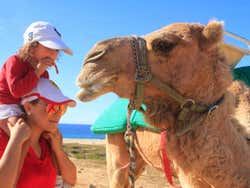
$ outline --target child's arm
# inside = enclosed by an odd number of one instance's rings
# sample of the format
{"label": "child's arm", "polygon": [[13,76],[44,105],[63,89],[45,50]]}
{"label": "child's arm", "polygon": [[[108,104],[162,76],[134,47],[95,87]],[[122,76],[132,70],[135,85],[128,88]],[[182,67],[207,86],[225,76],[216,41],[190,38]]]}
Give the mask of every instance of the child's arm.
{"label": "child's arm", "polygon": [[71,185],[75,185],[76,181],[77,174],[76,173],[76,168],[72,161],[70,160],[63,150],[62,145],[62,138],[61,134],[58,129],[56,132],[52,133],[47,133],[43,136],[48,139],[51,145],[53,152],[54,152],[58,168],[59,168],[60,175],[61,175],[64,181]]}
{"label": "child's arm", "polygon": [[6,78],[8,86],[12,96],[19,98],[31,91],[37,84],[41,75],[43,75],[48,67],[53,65],[55,63],[51,60],[46,60],[49,58],[45,58],[39,62],[35,65],[32,65],[33,69],[29,69],[26,64],[15,59],[11,59],[7,62],[5,66],[6,70]]}
{"label": "child's arm", "polygon": [[2,156],[0,160],[0,187],[10,188],[14,187],[20,170],[18,169],[23,166],[23,161],[22,159],[24,154],[23,147],[23,143],[29,139],[30,135],[30,129],[23,119],[19,119],[16,124],[15,126],[9,126],[10,132],[10,137],[7,145],[4,151],[0,151],[2,154]]}

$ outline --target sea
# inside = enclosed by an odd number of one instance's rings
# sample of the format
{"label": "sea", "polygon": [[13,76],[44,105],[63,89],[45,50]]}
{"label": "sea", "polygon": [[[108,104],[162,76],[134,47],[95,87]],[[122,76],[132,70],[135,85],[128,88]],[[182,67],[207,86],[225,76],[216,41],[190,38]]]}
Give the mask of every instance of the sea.
{"label": "sea", "polygon": [[105,137],[105,135],[103,134],[96,134],[92,133],[90,129],[91,125],[83,124],[68,124],[62,123],[60,124],[59,125],[59,129],[61,132],[63,136],[63,138],[76,139],[104,139]]}

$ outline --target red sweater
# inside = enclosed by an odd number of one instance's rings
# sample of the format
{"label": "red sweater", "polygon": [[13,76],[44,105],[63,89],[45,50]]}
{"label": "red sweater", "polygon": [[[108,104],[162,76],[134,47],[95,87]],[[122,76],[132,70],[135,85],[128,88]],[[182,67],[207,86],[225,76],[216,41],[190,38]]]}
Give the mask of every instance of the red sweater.
{"label": "red sweater", "polygon": [[[39,159],[36,154],[32,148],[30,148],[25,158],[23,166],[17,183],[16,188],[54,188],[56,181],[56,169],[53,163],[52,153],[51,149],[46,141],[47,140],[41,139],[40,145],[41,147],[41,155]],[[9,138],[0,128],[0,158],[1,158],[8,143]]]}
{"label": "red sweater", "polygon": [[[4,63],[2,68],[0,72],[0,104],[20,104],[21,98],[23,96],[29,92],[34,88],[35,88],[37,84],[39,79],[34,71],[33,67],[29,64],[31,63],[21,61],[18,57],[13,55]],[[49,74],[46,70],[43,75],[40,76],[42,77],[49,78]]]}

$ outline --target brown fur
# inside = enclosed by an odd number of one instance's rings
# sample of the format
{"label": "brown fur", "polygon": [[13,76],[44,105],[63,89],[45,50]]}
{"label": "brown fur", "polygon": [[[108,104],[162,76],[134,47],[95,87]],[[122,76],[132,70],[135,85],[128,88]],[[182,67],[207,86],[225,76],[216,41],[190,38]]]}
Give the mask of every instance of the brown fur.
{"label": "brown fur", "polygon": [[235,81],[230,87],[229,90],[235,94],[235,105],[236,107],[235,112],[233,115],[232,121],[233,123],[236,127],[238,131],[239,132],[246,138],[249,145],[250,147],[250,90],[243,82],[239,81]]}
{"label": "brown fur", "polygon": [[[197,24],[173,24],[144,36],[147,43],[148,53],[148,60],[153,75],[162,81],[167,83],[184,97],[203,104],[211,104],[224,95],[224,100],[222,104],[202,121],[198,127],[181,137],[176,137],[175,127],[176,117],[179,111],[179,105],[149,81],[145,86],[145,103],[147,107],[145,114],[146,120],[156,127],[161,128],[168,128],[167,143],[166,147],[168,155],[172,161],[182,187],[192,188],[221,187],[235,187],[244,188],[250,186],[250,149],[242,133],[238,132],[235,124],[242,130],[249,130],[249,126],[241,123],[248,123],[247,109],[244,116],[247,121],[242,121],[239,115],[245,107],[250,105],[248,101],[249,91],[242,85],[238,87],[239,91],[233,87],[229,88],[232,83],[232,73],[226,63],[224,54],[218,47],[223,35],[222,23],[213,21],[204,26]],[[103,56],[88,62],[89,57],[85,60],[86,64],[78,77],[78,85],[83,89],[78,93],[78,98],[83,101],[91,100],[105,93],[112,91],[123,97],[129,98],[133,95],[135,84],[133,79],[135,70],[134,59],[129,37],[106,40],[99,43],[91,50],[90,55],[102,50]],[[160,169],[159,143],[159,135],[145,130],[137,130],[137,145],[138,159],[143,158],[148,164]],[[107,155],[116,150],[113,160],[108,157],[108,165],[113,161],[128,160],[128,155],[120,157],[120,154],[125,152],[122,136],[116,135],[112,142],[118,144],[110,147],[111,136],[109,136]],[[127,175],[125,179],[118,179],[124,183],[114,187],[127,187]],[[114,170],[108,176],[114,178]],[[120,139],[120,141],[114,142],[115,139]],[[137,168],[141,169],[144,164]],[[117,165],[112,168],[118,169]],[[120,177],[124,177],[120,172]]]}

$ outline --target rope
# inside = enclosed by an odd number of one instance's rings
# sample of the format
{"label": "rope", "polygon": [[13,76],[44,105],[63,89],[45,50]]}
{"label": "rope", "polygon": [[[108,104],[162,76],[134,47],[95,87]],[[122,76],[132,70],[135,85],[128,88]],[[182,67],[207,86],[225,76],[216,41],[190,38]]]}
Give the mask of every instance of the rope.
{"label": "rope", "polygon": [[129,107],[127,117],[127,129],[125,133],[124,137],[129,154],[130,161],[129,166],[129,170],[128,175],[129,173],[129,179],[130,187],[133,188],[134,188],[134,184],[135,180],[134,177],[135,175],[136,161],[134,149],[134,140],[135,134],[134,130],[131,125],[130,122],[130,118],[132,111]]}
{"label": "rope", "polygon": [[250,48],[250,41],[245,38],[235,34],[231,32],[225,31],[224,30],[224,34],[225,34],[231,37],[244,43],[248,46],[249,50]]}
{"label": "rope", "polygon": [[125,133],[124,137],[127,147],[129,154],[130,161],[129,168],[129,176],[130,188],[134,188],[134,184],[135,180],[134,177],[136,165],[136,161],[134,149],[134,142],[135,132],[130,123],[132,111],[136,109],[136,110],[140,110],[142,104],[144,99],[144,83],[150,80],[151,80],[152,76],[147,62],[146,41],[143,39],[139,37],[133,36],[131,42],[131,46],[133,50],[134,62],[136,66],[135,80],[136,84],[134,95],[130,101],[128,106],[127,121],[127,129]]}

